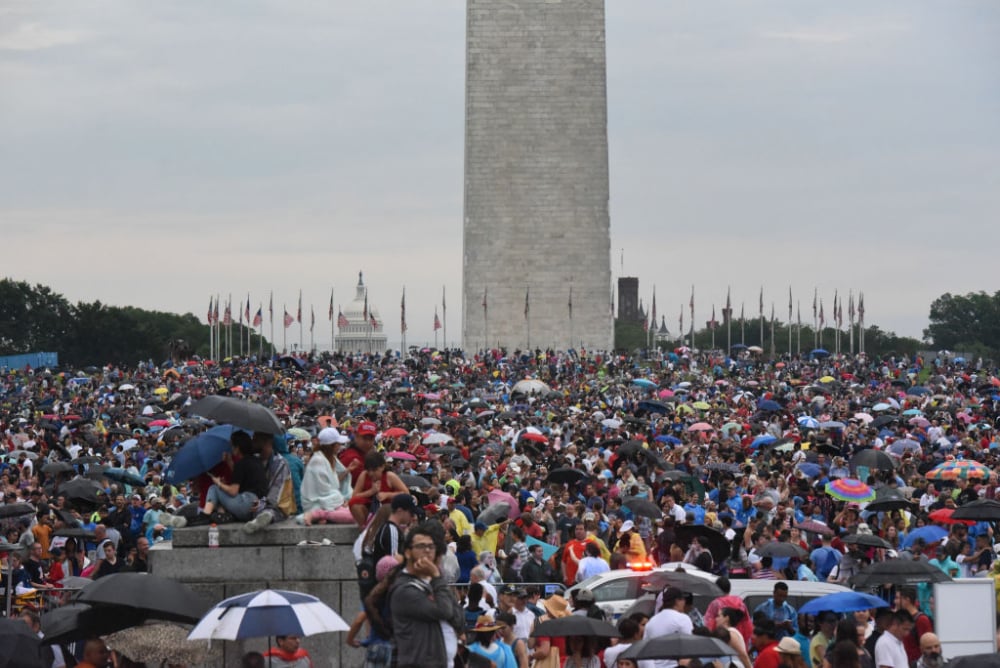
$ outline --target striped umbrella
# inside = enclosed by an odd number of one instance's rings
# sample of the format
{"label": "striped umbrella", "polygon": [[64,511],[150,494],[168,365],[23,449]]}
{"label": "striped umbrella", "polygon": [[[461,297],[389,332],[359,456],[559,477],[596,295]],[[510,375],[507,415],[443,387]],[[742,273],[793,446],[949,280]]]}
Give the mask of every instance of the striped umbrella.
{"label": "striped umbrella", "polygon": [[856,479],[846,478],[844,479],[838,479],[828,483],[825,489],[826,493],[834,498],[844,501],[861,503],[871,501],[876,497],[875,491],[868,485]]}
{"label": "striped umbrella", "polygon": [[949,460],[942,463],[926,473],[926,478],[930,480],[943,480],[952,481],[958,479],[967,479],[972,478],[985,479],[989,477],[992,473],[991,469],[976,461],[975,460]]}
{"label": "striped umbrella", "polygon": [[289,591],[265,589],[224,600],[209,611],[188,636],[188,640],[208,640],[215,639],[236,640],[244,638],[290,635],[305,636],[327,632],[346,631],[350,627],[338,614],[315,596]]}

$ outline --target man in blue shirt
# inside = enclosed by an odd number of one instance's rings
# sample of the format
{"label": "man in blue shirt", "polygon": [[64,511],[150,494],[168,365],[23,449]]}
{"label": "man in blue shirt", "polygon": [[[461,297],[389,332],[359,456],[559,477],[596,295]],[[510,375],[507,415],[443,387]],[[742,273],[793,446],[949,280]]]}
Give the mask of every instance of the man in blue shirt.
{"label": "man in blue shirt", "polygon": [[810,559],[815,568],[815,572],[820,581],[826,581],[834,567],[841,561],[842,556],[840,552],[831,546],[832,537],[828,535],[821,536],[822,546],[812,551]]}
{"label": "man in blue shirt", "polygon": [[787,602],[788,586],[785,582],[779,581],[774,586],[772,598],[757,606],[754,610],[754,614],[761,613],[774,622],[777,630],[777,639],[795,635],[798,631],[797,610]]}

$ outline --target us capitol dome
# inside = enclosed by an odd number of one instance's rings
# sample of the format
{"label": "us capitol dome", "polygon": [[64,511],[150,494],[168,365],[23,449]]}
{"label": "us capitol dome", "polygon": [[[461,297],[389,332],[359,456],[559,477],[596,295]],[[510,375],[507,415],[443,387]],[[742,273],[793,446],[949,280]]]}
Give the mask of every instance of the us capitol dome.
{"label": "us capitol dome", "polygon": [[[354,300],[345,306],[342,312],[338,314],[338,333],[335,339],[337,350],[341,352],[384,353],[387,348],[387,338],[384,332],[383,322],[376,307],[368,298],[367,288],[364,283],[362,272],[360,272]],[[346,322],[340,319],[341,314]],[[367,306],[367,318],[365,313]]]}

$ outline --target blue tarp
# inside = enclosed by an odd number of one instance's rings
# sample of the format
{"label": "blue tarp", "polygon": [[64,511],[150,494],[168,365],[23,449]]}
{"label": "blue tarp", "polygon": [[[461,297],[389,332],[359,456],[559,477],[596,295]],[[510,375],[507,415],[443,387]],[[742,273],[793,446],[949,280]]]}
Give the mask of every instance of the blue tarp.
{"label": "blue tarp", "polygon": [[52,352],[38,352],[18,355],[0,356],[0,368],[7,369],[23,369],[28,366],[34,369],[58,366],[58,353]]}

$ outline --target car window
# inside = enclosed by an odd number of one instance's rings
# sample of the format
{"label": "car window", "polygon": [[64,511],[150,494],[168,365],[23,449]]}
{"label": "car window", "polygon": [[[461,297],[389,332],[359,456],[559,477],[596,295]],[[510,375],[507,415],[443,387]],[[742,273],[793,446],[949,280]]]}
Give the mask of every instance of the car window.
{"label": "car window", "polygon": [[594,594],[596,602],[617,601],[637,598],[639,586],[639,578],[618,578],[591,588]]}

